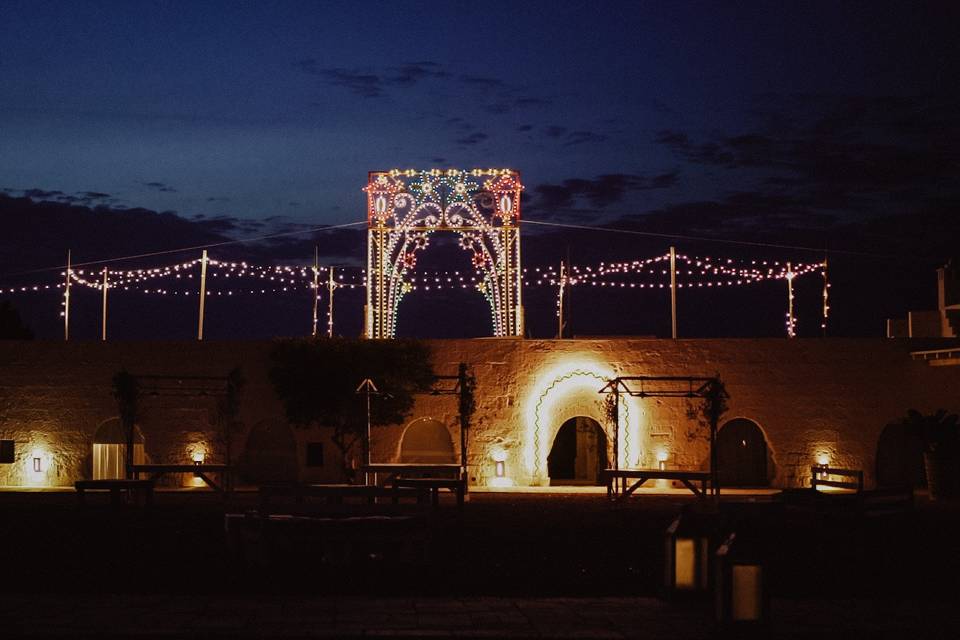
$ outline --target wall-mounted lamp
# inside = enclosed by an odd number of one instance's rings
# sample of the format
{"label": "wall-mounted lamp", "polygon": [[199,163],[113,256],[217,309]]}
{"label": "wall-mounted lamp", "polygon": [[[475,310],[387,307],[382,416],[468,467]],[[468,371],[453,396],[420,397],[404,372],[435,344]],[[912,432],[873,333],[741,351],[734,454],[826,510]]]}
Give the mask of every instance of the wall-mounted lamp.
{"label": "wall-mounted lamp", "polygon": [[657,452],[656,457],[658,464],[658,470],[666,470],[666,463],[669,456],[668,451],[664,449],[659,449]]}
{"label": "wall-mounted lamp", "polygon": [[192,458],[194,464],[199,465],[203,464],[205,460],[205,452],[202,450],[198,450],[193,453]]}
{"label": "wall-mounted lamp", "polygon": [[490,485],[496,487],[508,487],[513,485],[513,480],[506,477],[506,467],[505,462],[508,456],[507,451],[499,446],[491,450],[490,455],[494,463],[494,467],[495,477],[490,481]]}
{"label": "wall-mounted lamp", "polygon": [[33,472],[38,473],[42,472],[42,457],[33,457]]}
{"label": "wall-mounted lamp", "polygon": [[827,479],[827,474],[825,470],[829,467],[830,459],[828,453],[819,453],[816,457],[817,464],[816,466],[823,470],[817,473],[818,479]]}

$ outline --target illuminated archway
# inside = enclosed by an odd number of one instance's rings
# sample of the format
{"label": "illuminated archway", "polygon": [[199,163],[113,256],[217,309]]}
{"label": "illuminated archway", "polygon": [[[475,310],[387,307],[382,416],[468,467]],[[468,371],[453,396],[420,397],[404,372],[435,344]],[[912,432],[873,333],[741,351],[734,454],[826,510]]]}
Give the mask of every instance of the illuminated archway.
{"label": "illuminated archway", "polygon": [[[604,398],[599,391],[615,374],[603,366],[588,362],[580,362],[567,366],[560,365],[537,374],[537,379],[547,381],[534,387],[526,402],[525,419],[524,462],[531,484],[538,485],[546,484],[548,479],[548,456],[551,444],[562,425],[571,418],[582,417],[590,418],[604,427],[608,441],[612,441],[613,434],[609,427],[602,405]],[[624,397],[621,401],[620,416],[619,464],[621,468],[639,466],[642,455],[640,432],[641,411],[633,399]]]}
{"label": "illuminated archway", "polygon": [[553,441],[548,458],[548,474],[551,485],[596,485],[601,483],[601,471],[609,466],[610,453],[606,431],[599,422],[591,418],[580,416],[565,421],[558,431]]}
{"label": "illuminated archway", "polygon": [[[126,461],[127,435],[120,418],[116,417],[105,420],[99,425],[94,433],[92,463],[93,479],[119,479],[126,478]],[[145,463],[145,440],[139,426],[135,425],[133,437],[133,464],[141,464]]]}
{"label": "illuminated archway", "polygon": [[472,253],[472,264],[481,277],[477,287],[489,303],[494,336],[521,336],[523,331],[522,320],[520,242],[519,230],[521,185],[518,172],[509,169],[435,170],[399,170],[371,172],[366,187],[368,211],[367,299],[365,313],[365,335],[369,338],[391,338],[395,336],[399,303],[413,288],[407,277],[416,265],[417,253],[428,247],[430,236],[437,231],[451,231],[460,235],[460,247]]}

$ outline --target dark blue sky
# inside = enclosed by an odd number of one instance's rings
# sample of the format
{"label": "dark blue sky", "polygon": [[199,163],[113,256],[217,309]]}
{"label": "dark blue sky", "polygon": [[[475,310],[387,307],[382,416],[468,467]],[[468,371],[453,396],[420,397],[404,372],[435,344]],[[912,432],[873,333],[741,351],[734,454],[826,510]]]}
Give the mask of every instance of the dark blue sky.
{"label": "dark blue sky", "polygon": [[[363,219],[366,172],[397,167],[514,167],[526,183],[525,218],[579,224],[604,224],[680,234],[924,255],[911,278],[949,257],[926,238],[945,234],[938,221],[960,203],[956,177],[960,168],[958,13],[955,3],[815,2],[186,2],[53,2],[4,0],[0,6],[0,187],[7,199],[0,227],[0,271],[10,272],[56,265],[67,246],[86,259],[187,246],[203,241]],[[533,244],[527,259],[556,259],[573,243],[574,259],[584,263],[657,254],[662,248],[567,237]],[[11,202],[25,196],[35,201],[132,212],[86,222],[80,209],[59,212],[56,226]],[[915,234],[865,235],[856,224],[883,216],[911,221]],[[361,258],[363,240],[351,237],[321,249],[340,257]],[[313,240],[272,248],[280,259],[308,259]],[[141,224],[155,211],[173,211],[189,225],[168,217]]]}
{"label": "dark blue sky", "polygon": [[[176,211],[184,215],[284,216],[316,224],[362,219],[361,188],[368,170],[401,166],[513,166],[522,171],[531,196],[538,185],[610,174],[664,176],[658,189],[629,189],[605,213],[639,213],[678,201],[711,197],[730,186],[731,175],[712,175],[662,142],[661,131],[679,131],[693,140],[706,141],[769,127],[772,116],[815,120],[837,105],[832,101],[854,96],[924,96],[942,91],[957,78],[953,15],[935,8],[877,3],[503,2],[467,3],[187,2],[6,2],[0,5],[0,110],[4,142],[0,147],[2,188],[109,194],[98,202]],[[738,184],[749,187],[749,175],[737,175]]]}

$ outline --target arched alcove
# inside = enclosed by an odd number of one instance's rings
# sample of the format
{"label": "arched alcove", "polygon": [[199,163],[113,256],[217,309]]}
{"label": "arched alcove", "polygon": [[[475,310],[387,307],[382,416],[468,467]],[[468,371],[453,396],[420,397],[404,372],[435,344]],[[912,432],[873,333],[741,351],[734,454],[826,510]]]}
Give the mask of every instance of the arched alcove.
{"label": "arched alcove", "polygon": [[720,485],[730,487],[760,487],[769,485],[769,453],[767,443],[762,431],[755,421],[744,418],[736,418],[725,423],[719,430],[717,436],[717,451]]}
{"label": "arched alcove", "polygon": [[923,452],[923,443],[921,435],[903,422],[887,424],[881,433],[878,441],[876,457],[876,476],[878,487],[905,487],[920,488],[926,486],[926,479]]}
{"label": "arched alcove", "polygon": [[[126,478],[126,465],[127,435],[121,421],[117,416],[104,421],[97,428],[94,435],[93,444],[92,467],[94,479],[117,479]],[[133,464],[143,464],[145,460],[144,437],[139,427],[135,425],[133,437]]]}
{"label": "arched alcove", "polygon": [[433,464],[456,463],[457,459],[453,443],[448,430],[444,424],[432,418],[420,418],[411,422],[405,430],[401,439],[400,450],[400,463],[424,463]]}
{"label": "arched alcove", "polygon": [[600,424],[594,419],[582,415],[566,420],[557,431],[547,461],[549,479],[551,485],[600,485],[600,472],[608,466],[607,446],[607,438]]}
{"label": "arched alcove", "polygon": [[240,463],[240,474],[246,480],[252,482],[275,481],[293,481],[298,479],[297,444],[294,434],[288,425],[278,420],[264,420],[255,424],[248,434]]}

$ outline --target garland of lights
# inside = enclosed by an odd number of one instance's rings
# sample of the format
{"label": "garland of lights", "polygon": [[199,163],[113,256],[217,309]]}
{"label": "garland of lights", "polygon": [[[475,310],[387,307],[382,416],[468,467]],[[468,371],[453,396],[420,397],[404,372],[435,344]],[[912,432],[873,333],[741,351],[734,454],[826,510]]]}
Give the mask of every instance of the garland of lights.
{"label": "garland of lights", "polygon": [[494,336],[520,335],[521,275],[519,244],[520,193],[522,188],[517,172],[507,169],[435,170],[397,170],[371,173],[366,188],[368,207],[368,238],[366,336],[374,338],[389,338],[395,336],[399,305],[405,296],[416,289],[413,273],[419,252],[428,247],[430,236],[438,230],[453,231],[460,236],[459,247],[472,253],[472,263],[480,278],[474,285],[484,296],[490,308]]}
{"label": "garland of lights", "polygon": [[[539,478],[542,472],[541,463],[541,440],[540,436],[541,424],[541,411],[543,403],[550,392],[558,385],[573,378],[585,376],[593,378],[602,383],[610,382],[606,378],[596,373],[580,369],[576,369],[554,379],[541,393],[537,401],[534,412],[534,478]],[[623,458],[629,461],[629,429],[625,429]],[[622,419],[628,423],[629,417],[629,406],[625,403],[621,405],[623,409]],[[608,437],[606,424],[600,426]]]}

